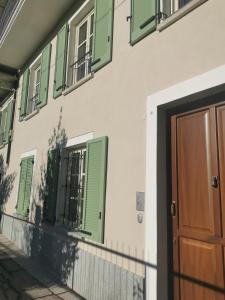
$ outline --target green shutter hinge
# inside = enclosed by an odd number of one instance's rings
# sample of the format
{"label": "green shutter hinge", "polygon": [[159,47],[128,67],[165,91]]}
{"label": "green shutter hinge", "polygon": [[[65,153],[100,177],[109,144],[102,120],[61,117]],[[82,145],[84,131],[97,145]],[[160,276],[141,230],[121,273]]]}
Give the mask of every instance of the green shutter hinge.
{"label": "green shutter hinge", "polygon": [[132,15],[126,17],[127,22],[130,21],[131,21],[132,17]]}

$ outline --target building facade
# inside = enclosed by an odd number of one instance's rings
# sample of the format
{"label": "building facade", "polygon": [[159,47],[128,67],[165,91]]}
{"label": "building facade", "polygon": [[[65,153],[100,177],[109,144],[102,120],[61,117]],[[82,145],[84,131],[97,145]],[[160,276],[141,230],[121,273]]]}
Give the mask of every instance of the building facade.
{"label": "building facade", "polygon": [[224,299],[224,249],[223,229],[225,225],[223,190],[223,110],[225,74],[225,38],[223,33],[225,1],[221,0],[158,1],[146,0],[91,0],[73,1],[67,0],[9,1],[5,5],[1,19],[5,21],[0,24],[0,47],[1,145],[1,204],[2,208],[1,231],[29,256],[39,260],[53,271],[58,278],[85,299],[186,299],[192,292],[192,299]]}

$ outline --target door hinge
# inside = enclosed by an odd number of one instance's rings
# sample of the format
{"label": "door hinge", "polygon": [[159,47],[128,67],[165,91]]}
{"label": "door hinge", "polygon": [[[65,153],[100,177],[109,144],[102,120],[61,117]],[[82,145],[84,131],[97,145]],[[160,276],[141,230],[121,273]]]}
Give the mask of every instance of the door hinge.
{"label": "door hinge", "polygon": [[172,216],[176,216],[176,205],[175,201],[172,201],[170,209],[171,210],[171,214]]}

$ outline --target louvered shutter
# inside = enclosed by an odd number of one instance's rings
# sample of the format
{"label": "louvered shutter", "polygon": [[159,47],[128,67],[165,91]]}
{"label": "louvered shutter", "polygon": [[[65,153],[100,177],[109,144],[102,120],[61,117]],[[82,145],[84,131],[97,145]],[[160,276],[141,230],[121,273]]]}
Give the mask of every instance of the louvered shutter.
{"label": "louvered shutter", "polygon": [[132,45],[139,41],[151,32],[155,30],[156,26],[156,1],[154,0],[131,0],[131,24],[130,22],[131,30],[131,37],[130,37]]}
{"label": "louvered shutter", "polygon": [[7,107],[7,118],[6,123],[5,134],[5,138],[4,138],[6,143],[8,143],[10,138],[10,131],[12,126],[13,112],[13,105],[14,101],[10,101]]}
{"label": "louvered shutter", "polygon": [[4,144],[3,143],[2,132],[2,114],[3,116],[2,111],[0,111],[0,145]]}
{"label": "louvered shutter", "polygon": [[95,72],[108,63],[112,60],[112,56],[113,34],[113,26],[114,4],[114,0],[95,0],[95,14],[94,31],[93,50],[93,54],[91,70]]}
{"label": "louvered shutter", "polygon": [[32,156],[22,159],[21,163],[20,178],[18,195],[17,204],[17,213],[25,217],[28,215],[29,211],[30,200],[32,184],[33,170],[33,166],[34,158],[35,157]]}
{"label": "louvered shutter", "polygon": [[30,199],[31,193],[32,184],[33,174],[33,169],[34,157],[31,157],[27,158],[27,165],[26,182],[24,195],[24,199],[23,212],[24,216],[27,216],[29,212]]}
{"label": "louvered shutter", "polygon": [[56,98],[61,95],[63,90],[65,86],[66,65],[67,52],[68,36],[68,24],[65,24],[62,28],[58,33],[57,38],[57,48],[56,53],[55,70],[54,89],[53,93],[55,99]]}
{"label": "louvered shutter", "polygon": [[59,166],[60,158],[60,154],[59,149],[53,149],[55,150],[50,150],[48,153],[48,160],[47,165],[46,180],[44,190],[43,192],[44,196],[44,221],[51,223],[55,223],[56,202],[57,198],[58,180]]}
{"label": "louvered shutter", "polygon": [[83,219],[82,226],[83,232],[87,234],[89,237],[91,239],[98,242],[103,242],[104,232],[104,225],[105,203],[106,180],[107,158],[107,152],[108,138],[106,137],[97,139],[87,142],[86,167],[85,194],[84,204],[83,211]]}
{"label": "louvered shutter", "polygon": [[8,112],[6,107],[3,111],[2,116],[2,126],[1,124],[2,130],[1,132],[3,144],[7,143],[6,142],[6,130],[7,118],[7,114]]}
{"label": "louvered shutter", "polygon": [[39,96],[38,105],[40,108],[47,104],[48,99],[48,95],[49,77],[50,69],[51,51],[51,44],[48,44],[45,48],[42,53],[41,62],[41,70],[40,87],[40,91]]}
{"label": "louvered shutter", "polygon": [[29,80],[29,76],[30,72],[29,68],[24,72],[23,76],[22,89],[21,96],[20,113],[20,120],[22,120],[26,114],[27,105],[28,95]]}

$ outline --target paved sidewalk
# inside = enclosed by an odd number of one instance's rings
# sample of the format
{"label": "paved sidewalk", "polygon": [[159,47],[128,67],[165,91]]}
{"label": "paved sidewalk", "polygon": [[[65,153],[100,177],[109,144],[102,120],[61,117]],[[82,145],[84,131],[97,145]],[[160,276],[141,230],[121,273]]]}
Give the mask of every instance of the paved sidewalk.
{"label": "paved sidewalk", "polygon": [[18,250],[13,243],[0,234],[0,300],[29,300],[33,299],[52,300],[62,299],[67,300],[80,300],[81,298],[51,278],[53,277],[45,271],[42,270],[40,266],[35,264],[28,258],[23,255],[22,251]]}

